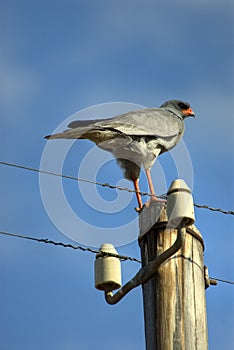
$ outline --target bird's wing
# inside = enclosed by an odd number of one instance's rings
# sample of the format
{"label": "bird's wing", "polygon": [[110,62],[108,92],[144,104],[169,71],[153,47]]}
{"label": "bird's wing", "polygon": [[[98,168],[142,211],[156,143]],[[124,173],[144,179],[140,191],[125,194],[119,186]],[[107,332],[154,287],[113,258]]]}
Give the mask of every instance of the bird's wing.
{"label": "bird's wing", "polygon": [[136,136],[152,136],[161,139],[179,137],[183,134],[184,128],[183,119],[167,110],[163,108],[150,108],[146,109],[138,110],[107,119],[103,119],[74,121],[67,126],[70,128],[61,133],[47,136],[45,138],[49,139],[62,138],[69,138],[73,139],[78,138],[87,138],[95,142],[100,142],[105,140],[111,138],[118,133],[119,137]]}
{"label": "bird's wing", "polygon": [[113,118],[97,120],[74,121],[67,126],[73,129],[77,129],[77,132],[82,129],[86,131],[89,127],[90,130],[95,129],[108,129],[122,133],[129,136],[133,135],[144,136],[167,137],[172,137],[177,135],[183,132],[184,126],[183,119],[162,108],[149,108],[135,111],[120,115]]}

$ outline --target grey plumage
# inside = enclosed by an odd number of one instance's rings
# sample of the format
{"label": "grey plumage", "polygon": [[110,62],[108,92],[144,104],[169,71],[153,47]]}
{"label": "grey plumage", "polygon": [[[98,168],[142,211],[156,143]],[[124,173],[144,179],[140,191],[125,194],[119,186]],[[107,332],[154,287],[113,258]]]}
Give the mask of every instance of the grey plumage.
{"label": "grey plumage", "polygon": [[67,138],[68,139],[88,139],[94,142],[101,148],[112,153],[117,160],[119,165],[123,168],[125,178],[135,181],[139,178],[140,170],[142,165],[146,170],[151,168],[158,155],[173,148],[179,141],[182,137],[184,132],[184,118],[191,116],[195,116],[188,103],[178,100],[171,100],[166,102],[159,108],[148,108],[134,111],[111,118],[79,121],[73,121],[68,125],[68,129],[61,133],[46,136],[47,139]]}

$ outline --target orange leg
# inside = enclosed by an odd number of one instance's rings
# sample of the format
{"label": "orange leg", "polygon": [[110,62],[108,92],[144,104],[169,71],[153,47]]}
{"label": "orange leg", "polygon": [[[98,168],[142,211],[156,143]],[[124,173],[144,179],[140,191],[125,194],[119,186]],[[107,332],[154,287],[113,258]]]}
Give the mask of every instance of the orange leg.
{"label": "orange leg", "polygon": [[141,196],[139,192],[140,192],[139,184],[139,180],[137,179],[135,180],[133,180],[134,188],[136,192],[137,201],[138,201],[139,208],[135,209],[138,211],[141,210],[143,206]]}
{"label": "orange leg", "polygon": [[151,200],[157,200],[157,197],[156,197],[154,188],[150,172],[150,169],[147,169],[145,170],[149,186],[149,188],[151,196]]}
{"label": "orange leg", "polygon": [[149,207],[150,203],[153,202],[161,202],[163,203],[167,201],[159,199],[158,199],[155,194],[154,186],[153,185],[151,176],[150,171],[150,169],[147,169],[145,170],[149,186],[149,188],[151,196],[150,200],[145,203],[145,206],[148,207]]}

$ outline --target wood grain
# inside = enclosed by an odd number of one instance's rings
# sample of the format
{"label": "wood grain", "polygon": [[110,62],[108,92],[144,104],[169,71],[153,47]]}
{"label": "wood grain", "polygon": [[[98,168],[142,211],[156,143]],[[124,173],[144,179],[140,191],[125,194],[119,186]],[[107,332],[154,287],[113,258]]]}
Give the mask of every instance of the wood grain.
{"label": "wood grain", "polygon": [[[184,243],[181,249],[174,255],[159,267],[157,274],[142,286],[143,290],[146,345],[146,350],[204,350],[208,349],[206,309],[204,269],[203,254],[204,244],[201,234],[195,226],[191,226],[184,232]],[[166,210],[162,204],[152,203],[149,208],[144,208],[140,214],[139,219],[140,230],[139,243],[141,249],[142,261],[143,267],[172,245],[176,239],[177,235],[177,230],[168,228],[167,223]]]}

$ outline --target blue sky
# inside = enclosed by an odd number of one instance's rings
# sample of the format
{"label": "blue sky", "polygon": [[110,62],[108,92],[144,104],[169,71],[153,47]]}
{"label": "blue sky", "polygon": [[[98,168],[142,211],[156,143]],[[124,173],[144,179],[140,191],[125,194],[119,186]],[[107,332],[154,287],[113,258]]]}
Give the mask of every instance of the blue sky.
{"label": "blue sky", "polygon": [[[186,174],[190,165],[183,166],[183,157],[186,148],[192,163],[192,171],[186,180],[192,184],[195,202],[225,209],[233,209],[233,57],[233,6],[229,0],[187,1],[111,1],[10,1],[0,3],[1,30],[0,83],[1,135],[1,160],[39,168],[46,143],[43,137],[59,127],[66,127],[66,121],[77,117],[88,118],[106,117],[128,110],[135,105],[157,107],[168,99],[177,98],[190,102],[196,114],[195,120],[186,120],[186,129],[183,141],[175,153],[162,155],[152,171],[157,193],[165,192],[179,170],[173,161],[178,151],[181,171]],[[106,304],[102,294],[94,289],[93,276],[94,255],[77,251],[1,236],[0,252],[0,305],[1,349],[93,349],[101,349],[108,343],[111,349],[144,349],[144,332],[141,288],[134,290],[118,304],[112,307]],[[108,232],[120,235],[118,253],[140,257],[137,239],[137,216],[133,209],[136,204],[135,198],[128,194],[84,184],[78,187],[76,183],[65,179],[62,183],[66,199],[73,211],[85,223],[77,225],[77,235],[72,231],[73,242],[59,229],[48,214],[43,204],[43,194],[48,198],[56,178],[47,177],[48,192],[41,191],[38,174],[1,165],[1,230],[79,244],[95,245],[96,238],[108,240]],[[205,241],[205,260],[211,276],[233,280],[233,217],[200,209],[196,209],[196,225],[202,233]],[[99,153],[90,142],[82,141],[71,144],[62,168],[63,173],[131,188],[131,184],[123,180],[121,171],[105,152]],[[210,349],[230,349],[234,347],[233,328],[234,316],[233,286],[221,283],[206,290]],[[46,165],[55,170],[63,147],[67,147],[66,141],[55,141],[53,145],[54,163]],[[138,271],[138,263],[125,262],[122,266],[124,283]],[[55,198],[54,211],[65,227],[69,227],[69,221]],[[141,189],[147,191],[145,178],[142,172]],[[100,161],[100,168],[92,168]]]}

